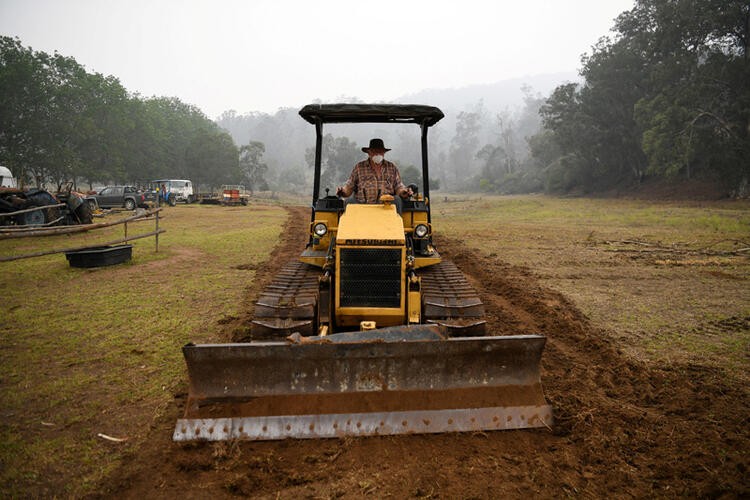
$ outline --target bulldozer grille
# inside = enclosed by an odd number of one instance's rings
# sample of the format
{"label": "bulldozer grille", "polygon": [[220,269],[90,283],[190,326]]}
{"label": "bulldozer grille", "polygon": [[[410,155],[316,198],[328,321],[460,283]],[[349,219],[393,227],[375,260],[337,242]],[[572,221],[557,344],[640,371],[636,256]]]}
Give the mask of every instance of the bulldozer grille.
{"label": "bulldozer grille", "polygon": [[401,262],[402,252],[400,248],[394,249],[375,248],[367,249],[340,249],[340,264],[339,273],[340,307],[372,307],[397,308],[401,306],[401,281],[402,267]]}

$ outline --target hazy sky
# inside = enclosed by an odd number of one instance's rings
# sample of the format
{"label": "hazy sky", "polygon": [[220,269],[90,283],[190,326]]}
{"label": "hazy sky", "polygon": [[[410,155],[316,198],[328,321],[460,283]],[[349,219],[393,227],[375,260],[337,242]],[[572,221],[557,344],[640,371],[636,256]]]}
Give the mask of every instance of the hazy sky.
{"label": "hazy sky", "polygon": [[303,105],[317,98],[332,102],[343,96],[355,96],[367,101],[386,101],[427,88],[452,88],[538,74],[579,70],[581,53],[588,52],[601,36],[609,35],[615,16],[633,7],[633,0],[382,0],[373,2],[349,0],[0,0],[0,35],[19,37],[24,47],[73,57],[90,71],[117,76],[125,88],[145,96],[175,96],[202,109],[212,119],[225,110],[274,112],[278,107]]}

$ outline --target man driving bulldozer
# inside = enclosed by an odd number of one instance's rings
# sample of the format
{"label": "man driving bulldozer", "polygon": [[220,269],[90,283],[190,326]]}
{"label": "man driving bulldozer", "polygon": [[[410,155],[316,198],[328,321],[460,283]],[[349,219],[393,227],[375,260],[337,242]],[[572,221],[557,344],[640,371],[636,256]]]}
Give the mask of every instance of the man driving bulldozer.
{"label": "man driving bulldozer", "polygon": [[368,154],[368,158],[357,163],[354,167],[347,182],[342,186],[338,187],[336,192],[338,196],[348,197],[354,192],[357,203],[367,203],[371,204],[378,203],[381,195],[387,194],[407,198],[414,194],[411,188],[407,187],[402,183],[399,171],[395,164],[384,159],[384,154],[391,150],[385,147],[382,138],[372,138],[368,147],[363,147],[362,151]]}

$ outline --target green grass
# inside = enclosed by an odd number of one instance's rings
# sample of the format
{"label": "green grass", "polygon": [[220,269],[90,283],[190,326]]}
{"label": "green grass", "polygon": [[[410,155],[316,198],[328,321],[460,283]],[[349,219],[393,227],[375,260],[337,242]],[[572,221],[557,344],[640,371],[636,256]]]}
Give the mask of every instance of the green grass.
{"label": "green grass", "polygon": [[560,199],[543,196],[477,197],[454,198],[434,197],[433,226],[439,240],[441,233],[461,239],[471,248],[533,271],[545,285],[560,291],[569,298],[600,327],[606,330],[634,356],[660,362],[667,360],[687,360],[725,366],[742,377],[748,367],[747,353],[750,349],[750,333],[746,329],[714,328],[715,321],[733,317],[750,318],[750,252],[728,255],[709,254],[734,251],[750,246],[750,203],[745,201],[703,202],[648,202],[644,201],[576,198]]}
{"label": "green grass", "polygon": [[467,229],[477,233],[491,231],[504,224],[511,224],[515,227],[533,226],[533,230],[577,230],[582,234],[594,233],[603,236],[622,236],[625,230],[631,236],[651,236],[666,243],[681,242],[680,238],[689,237],[692,242],[697,235],[699,242],[709,242],[715,240],[717,235],[724,237],[750,237],[750,205],[746,202],[689,203],[681,205],[674,202],[656,203],[628,200],[590,199],[580,198],[560,199],[541,196],[519,196],[515,197],[489,197],[462,199],[456,202],[448,202],[436,197],[434,204],[436,224],[449,232],[460,230],[464,224],[468,224]]}
{"label": "green grass", "polygon": [[[287,213],[278,206],[222,207],[191,205],[166,209],[159,225],[168,231],[160,236],[159,252],[155,254],[153,238],[135,241],[132,263],[92,270],[70,268],[61,254],[0,264],[0,287],[4,290],[0,313],[1,364],[0,401],[5,424],[0,429],[0,484],[4,493],[13,496],[86,495],[146,434],[144,426],[171,402],[175,389],[185,383],[186,377],[180,347],[188,341],[218,341],[216,325],[221,318],[237,314],[256,273],[251,270],[237,270],[237,266],[264,262],[276,244]],[[122,225],[82,235],[0,241],[0,255],[14,255],[51,248],[69,248],[122,238]],[[130,235],[153,231],[153,221],[128,225]],[[98,433],[130,437],[126,444],[114,445],[97,437]],[[77,477],[70,479],[70,463]],[[43,488],[36,483],[43,476]]]}

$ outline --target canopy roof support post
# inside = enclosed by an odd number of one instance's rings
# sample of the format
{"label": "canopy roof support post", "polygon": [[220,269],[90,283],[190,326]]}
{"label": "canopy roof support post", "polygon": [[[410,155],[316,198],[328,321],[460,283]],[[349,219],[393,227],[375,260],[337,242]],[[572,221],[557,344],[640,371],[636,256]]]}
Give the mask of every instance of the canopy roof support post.
{"label": "canopy roof support post", "polygon": [[314,206],[319,197],[320,185],[321,169],[322,147],[322,133],[323,125],[321,119],[316,119],[315,123],[316,135],[314,174],[314,184],[312,204]]}
{"label": "canopy roof support post", "polygon": [[[313,195],[311,207],[311,224],[315,219],[315,209],[316,203],[319,198],[320,185],[321,169],[322,147],[322,137],[323,123],[319,118],[315,120],[316,138],[314,169],[314,180]],[[308,245],[312,245],[312,235],[310,235]]]}
{"label": "canopy roof support post", "polygon": [[[429,126],[426,122],[422,122],[421,126],[421,145],[422,167],[422,175],[423,193],[425,200],[429,200],[429,178],[428,155],[427,134]],[[428,223],[431,223],[431,211],[428,204],[427,216],[428,214]]]}

